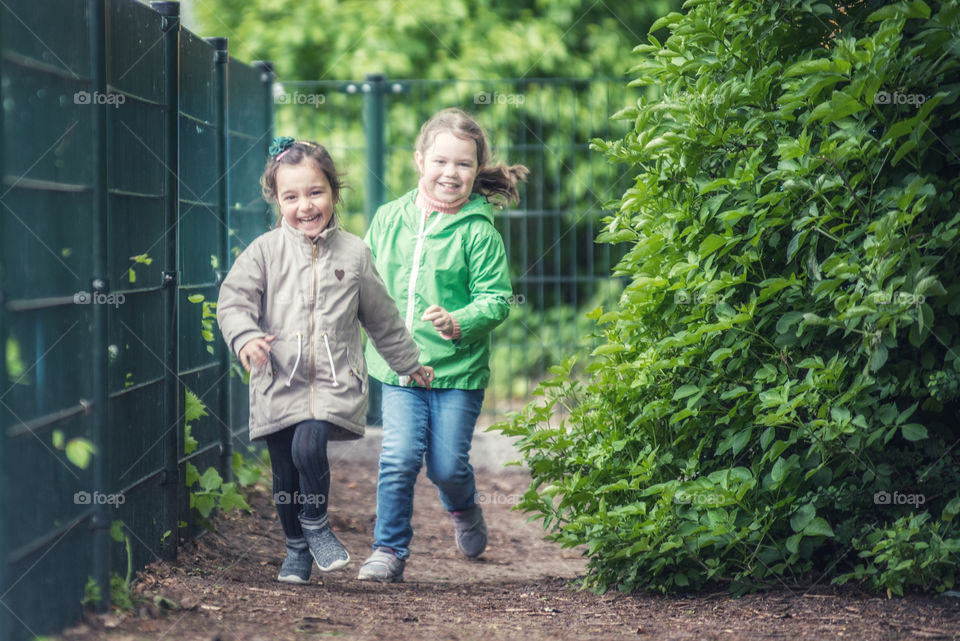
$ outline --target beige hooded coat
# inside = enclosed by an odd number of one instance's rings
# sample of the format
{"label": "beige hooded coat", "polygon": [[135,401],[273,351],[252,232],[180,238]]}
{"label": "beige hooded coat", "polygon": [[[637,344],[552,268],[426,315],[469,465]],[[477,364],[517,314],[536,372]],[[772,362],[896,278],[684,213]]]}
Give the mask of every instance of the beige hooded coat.
{"label": "beige hooded coat", "polygon": [[361,239],[338,228],[335,218],[314,241],[285,223],[255,239],[238,258],[221,285],[216,316],[227,345],[235,355],[252,339],[273,335],[269,367],[251,367],[249,438],[260,438],[305,420],[325,420],[341,428],[330,436],[335,439],[359,438],[364,433],[368,399],[367,370],[361,343],[361,325],[380,354],[396,372],[407,376],[419,368],[419,351],[375,267],[371,252]]}

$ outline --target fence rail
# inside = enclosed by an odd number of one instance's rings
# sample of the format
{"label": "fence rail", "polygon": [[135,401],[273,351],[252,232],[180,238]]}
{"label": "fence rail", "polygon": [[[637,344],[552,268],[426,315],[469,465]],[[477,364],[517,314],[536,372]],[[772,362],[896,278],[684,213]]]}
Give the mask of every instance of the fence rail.
{"label": "fence rail", "polygon": [[[200,297],[212,301],[233,255],[270,224],[257,187],[272,129],[271,71],[228,59],[226,38],[205,40],[180,27],[178,2],[158,2],[149,7],[131,0],[6,0],[0,9],[0,69],[2,93],[0,257],[0,466],[0,639],[24,639],[54,631],[78,619],[90,578],[100,590],[102,608],[109,597],[109,574],[127,567],[125,550],[109,538],[110,525],[118,520],[131,540],[134,566],[176,554],[176,541],[194,531],[184,479],[186,461],[231,476],[231,447],[246,447],[246,386],[230,374],[223,342],[203,337]],[[210,413],[191,427],[200,446],[187,456],[183,446],[185,388],[198,394]],[[65,454],[87,442],[94,448],[88,466],[78,466]]]}

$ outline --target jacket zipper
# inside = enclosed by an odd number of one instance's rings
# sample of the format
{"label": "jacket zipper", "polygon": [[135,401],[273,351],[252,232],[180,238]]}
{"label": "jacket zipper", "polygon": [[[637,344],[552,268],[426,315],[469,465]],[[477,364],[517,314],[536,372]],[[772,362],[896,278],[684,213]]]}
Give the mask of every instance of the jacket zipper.
{"label": "jacket zipper", "polygon": [[421,210],[424,214],[421,218],[420,227],[413,257],[411,272],[407,295],[406,326],[408,330],[412,332],[412,324],[414,319],[415,307],[415,287],[418,276],[419,268],[423,250],[423,245],[426,237],[437,225],[442,220],[443,214],[438,213],[438,217],[429,228],[425,230],[426,223],[431,213],[425,210]]}
{"label": "jacket zipper", "polygon": [[[412,266],[407,295],[407,304],[405,324],[409,332],[412,334],[412,325],[414,320],[415,306],[415,290],[424,243],[427,235],[442,221],[444,214],[438,212],[438,216],[429,228],[425,229],[427,220],[432,213],[425,209],[421,209],[422,214],[419,231],[412,262]],[[409,376],[400,376],[399,379],[400,386],[406,386],[409,381]]]}
{"label": "jacket zipper", "polygon": [[314,335],[315,329],[315,320],[317,297],[317,274],[318,252],[318,245],[314,242],[313,247],[312,294],[313,304],[310,311],[310,339],[309,343],[310,351],[310,397],[309,399],[311,416],[316,419],[316,415],[314,411],[314,384],[316,376],[316,365]]}

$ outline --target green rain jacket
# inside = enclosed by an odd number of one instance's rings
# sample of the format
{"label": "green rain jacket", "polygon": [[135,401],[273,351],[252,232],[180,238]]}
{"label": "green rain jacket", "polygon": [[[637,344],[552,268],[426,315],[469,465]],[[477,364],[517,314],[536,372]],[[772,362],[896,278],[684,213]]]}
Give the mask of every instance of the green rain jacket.
{"label": "green rain jacket", "polygon": [[[475,193],[457,214],[433,212],[425,219],[422,211],[415,203],[416,189],[378,209],[365,238],[375,258],[375,264],[421,352],[421,363],[435,368],[435,378],[432,387],[444,389],[485,389],[489,381],[490,332],[508,316],[512,291],[503,240],[493,224],[493,206],[481,195]],[[444,339],[430,322],[420,320],[426,309],[436,303],[451,313],[459,325],[462,336],[456,340]],[[366,354],[370,376],[388,384],[400,385],[400,378],[368,342]]]}

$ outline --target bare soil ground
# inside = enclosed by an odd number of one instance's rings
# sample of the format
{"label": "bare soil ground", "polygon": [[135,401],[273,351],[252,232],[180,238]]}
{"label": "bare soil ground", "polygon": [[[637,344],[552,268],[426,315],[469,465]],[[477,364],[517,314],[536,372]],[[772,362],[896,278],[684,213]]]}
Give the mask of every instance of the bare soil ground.
{"label": "bare soil ground", "polygon": [[89,615],[83,623],[62,633],[61,640],[298,641],[315,638],[415,640],[468,640],[747,639],[960,639],[960,601],[954,598],[910,597],[890,600],[848,589],[819,586],[806,591],[779,591],[733,599],[725,593],[678,597],[592,593],[576,589],[575,579],[585,573],[585,562],[578,550],[564,550],[542,540],[542,527],[510,509],[528,486],[528,475],[519,469],[501,467],[502,449],[491,452],[475,446],[478,482],[490,530],[489,548],[478,561],[467,560],[456,551],[451,523],[432,486],[423,476],[418,483],[414,519],[415,537],[403,584],[383,585],[357,581],[356,572],[370,550],[375,512],[376,457],[380,442],[375,436],[354,444],[339,444],[330,451],[334,470],[329,512],[335,529],[353,558],[345,570],[321,575],[316,569],[310,586],[289,586],[275,581],[283,551],[283,536],[266,486],[256,486],[249,496],[253,513],[222,515],[215,520],[216,532],[182,545],[175,564],[155,563],[140,572],[136,590],[141,602],[135,613]]}

